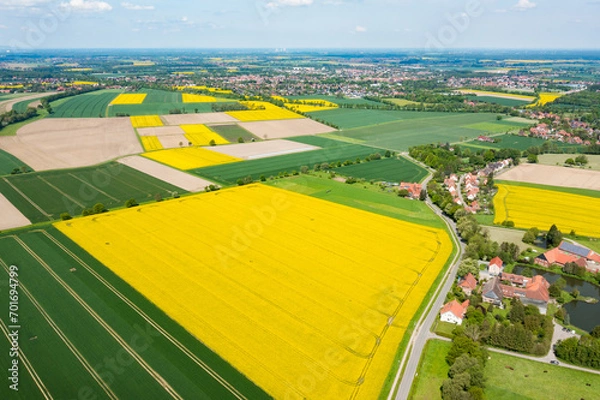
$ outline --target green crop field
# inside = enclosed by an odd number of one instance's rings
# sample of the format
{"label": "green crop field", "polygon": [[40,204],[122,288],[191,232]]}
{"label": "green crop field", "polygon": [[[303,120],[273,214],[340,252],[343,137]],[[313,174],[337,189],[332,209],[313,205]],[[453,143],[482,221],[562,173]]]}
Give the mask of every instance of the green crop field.
{"label": "green crop field", "polygon": [[63,212],[68,212],[73,216],[81,214],[84,208],[91,208],[97,203],[102,203],[108,208],[122,207],[128,199],[135,198],[138,203],[152,201],[158,193],[164,198],[171,197],[173,192],[184,193],[181,189],[118,163],[114,162],[105,165],[71,170],[50,171],[6,176],[0,179],[0,192],[6,197],[32,222],[40,222],[58,219]]}
{"label": "green crop field", "polygon": [[441,219],[423,202],[401,198],[391,191],[382,191],[378,185],[372,185],[368,183],[364,185],[360,184],[351,185],[328,179],[326,173],[309,174],[311,175],[300,175],[282,179],[268,180],[266,184],[310,196],[389,217],[421,225],[442,229],[446,229],[445,225]]}
{"label": "green crop field", "polygon": [[357,157],[363,159],[369,155],[375,153],[375,149],[363,146],[350,144],[345,144],[340,142],[336,147],[331,147],[323,149],[247,161],[220,165],[202,168],[190,171],[198,175],[227,184],[235,184],[238,179],[250,176],[255,180],[259,179],[262,174],[266,177],[276,176],[280,173],[286,172],[290,174],[294,171],[299,171],[302,166],[307,166],[312,169],[315,164],[338,162],[336,161],[355,160]]}
{"label": "green crop field", "polygon": [[121,91],[117,90],[100,90],[56,101],[51,103],[54,112],[48,117],[55,118],[95,118],[107,116],[107,108],[110,103]]}
{"label": "green crop field", "polygon": [[[207,113],[212,112],[212,105],[215,103],[182,103],[182,92],[174,92],[161,90],[143,89],[136,93],[146,93],[147,95],[142,104],[119,104],[111,105],[108,109],[108,116],[112,117],[124,114],[133,116],[154,115],[169,115],[170,111],[176,109],[180,110],[184,113]],[[218,103],[237,103],[234,101],[219,99]]]}
{"label": "green crop field", "polygon": [[492,133],[490,134],[501,133],[506,133],[512,131],[517,131],[523,127],[519,124],[505,124],[494,122],[481,122],[479,123],[471,124],[463,126],[464,128],[473,129],[481,131],[485,134]]}
{"label": "green crop field", "polygon": [[[496,114],[482,113],[459,114],[453,113],[423,113],[415,112],[409,114],[411,119],[389,122],[374,126],[343,130],[335,134],[350,139],[362,141],[370,145],[401,151],[406,151],[412,146],[431,143],[452,143],[485,134],[485,130],[480,128],[488,127],[496,121]],[[510,130],[510,125],[502,125],[504,130]],[[404,114],[409,112],[400,112]]]}
{"label": "green crop field", "polygon": [[208,127],[212,130],[227,140],[232,143],[237,143],[239,138],[243,138],[245,142],[249,142],[253,139],[256,141],[260,141],[262,140],[245,129],[236,124],[232,124],[230,125],[215,125]]}
{"label": "green crop field", "polygon": [[[38,101],[36,99],[28,99],[30,100],[25,100],[17,103],[13,105],[12,110],[18,113],[25,113],[29,107],[29,103],[30,104],[36,101]],[[44,97],[45,96],[41,96],[38,100],[40,99]]]}
{"label": "green crop field", "polygon": [[11,173],[15,168],[19,168],[25,167],[30,170],[28,166],[20,160],[12,155],[0,149],[0,175],[7,175]]}
{"label": "green crop field", "polygon": [[[7,288],[9,265],[18,266],[19,291],[19,342],[21,350],[20,391],[10,398],[16,399],[73,398],[117,398],[134,398],[144,392],[147,398],[217,398],[222,399],[248,398],[267,399],[267,395],[218,356],[203,345],[126,283],[54,228],[0,237],[0,285]],[[8,341],[4,340],[2,350],[4,361],[8,353]],[[0,304],[8,310],[8,296],[1,296]],[[6,335],[8,327],[3,318],[0,326]],[[42,389],[51,396],[44,398]]]}
{"label": "green crop field", "polygon": [[388,182],[419,182],[427,176],[428,172],[420,166],[404,158],[391,158],[373,161],[337,168],[336,172],[346,177],[363,178],[367,180],[383,181]]}
{"label": "green crop field", "polygon": [[[493,149],[512,148],[524,151],[531,147],[540,147],[547,141],[543,139],[523,136],[511,135],[505,135],[494,138],[501,141],[497,143],[480,142],[475,140],[467,142],[461,144],[461,146],[468,146],[466,147]],[[583,147],[575,144],[568,144],[554,141],[549,143],[555,143],[560,149],[566,152],[575,152]]]}
{"label": "green crop field", "polygon": [[307,95],[303,96],[288,96],[287,98],[291,100],[295,100],[318,99],[328,101],[340,105],[364,105],[381,106],[382,103],[374,101],[361,98],[340,98],[336,96],[318,95]]}
{"label": "green crop field", "polygon": [[[485,368],[485,375],[487,379],[485,393],[487,399],[502,400],[535,400],[558,399],[597,399],[600,375],[561,367],[542,362],[534,361],[500,353],[490,352],[490,357]],[[413,400],[428,400],[441,397],[440,387],[446,378],[449,369],[444,359],[452,343],[438,340],[430,340],[423,353],[416,379],[409,398]]]}
{"label": "green crop field", "polygon": [[390,122],[415,119],[426,119],[451,115],[453,114],[437,112],[398,111],[390,111],[362,109],[340,108],[339,109],[320,111],[316,113],[308,113],[311,117],[331,123],[339,127],[344,130],[363,127],[382,125]]}
{"label": "green crop field", "polygon": [[514,99],[494,97],[492,96],[466,96],[471,101],[475,101],[496,104],[509,107],[517,107],[524,106],[531,103],[530,101]]}

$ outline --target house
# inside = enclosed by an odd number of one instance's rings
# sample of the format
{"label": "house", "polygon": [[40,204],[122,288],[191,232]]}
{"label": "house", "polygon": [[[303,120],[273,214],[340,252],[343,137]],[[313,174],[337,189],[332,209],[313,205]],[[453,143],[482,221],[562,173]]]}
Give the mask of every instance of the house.
{"label": "house", "polygon": [[504,298],[503,292],[501,288],[499,279],[496,275],[484,285],[482,289],[482,298],[483,302],[493,304],[498,306],[502,306],[502,301]]}
{"label": "house", "polygon": [[501,274],[503,270],[503,261],[498,257],[494,257],[490,262],[488,266],[488,270],[489,274],[493,276],[497,276]]}
{"label": "house", "polygon": [[440,321],[461,325],[463,319],[465,315],[470,302],[467,300],[461,304],[455,299],[450,302],[444,305],[440,311]]}
{"label": "house", "polygon": [[403,189],[408,191],[410,199],[411,198],[418,199],[422,190],[422,185],[417,183],[413,183],[401,182],[399,186],[399,190]]}
{"label": "house", "polygon": [[569,263],[574,263],[581,267],[584,267],[591,270],[596,270],[600,265],[600,255],[582,246],[576,245],[569,242],[563,241],[559,246],[546,252],[535,258],[535,264],[546,267],[549,267],[556,264],[562,267]]}
{"label": "house", "polygon": [[464,277],[458,285],[458,286],[462,288],[463,292],[468,296],[472,296],[471,295],[473,291],[477,286],[477,281],[474,276],[470,273],[465,277]]}
{"label": "house", "polygon": [[550,285],[546,279],[542,275],[537,275],[532,278],[528,278],[523,276],[511,274],[502,274],[502,280],[511,282],[510,285],[501,284],[499,285],[504,298],[518,298],[525,304],[532,304],[538,306],[545,306],[548,302],[550,298],[549,291],[548,289]]}

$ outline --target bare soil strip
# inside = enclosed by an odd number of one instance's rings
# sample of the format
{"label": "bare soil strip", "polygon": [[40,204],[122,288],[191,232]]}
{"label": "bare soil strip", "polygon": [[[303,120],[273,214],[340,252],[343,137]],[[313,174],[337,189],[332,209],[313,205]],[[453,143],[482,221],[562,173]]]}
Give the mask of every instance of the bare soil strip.
{"label": "bare soil strip", "polygon": [[211,147],[209,150],[232,156],[249,160],[269,157],[286,154],[316,150],[321,148],[315,146],[284,140],[274,140],[270,141],[258,142],[250,143],[236,144]]}
{"label": "bare soil strip", "polygon": [[14,105],[20,102],[27,100],[33,100],[52,95],[57,93],[55,92],[49,92],[47,93],[38,93],[20,97],[15,98],[0,102],[0,114],[6,112],[11,111]]}
{"label": "bare soil strip", "polygon": [[77,118],[75,119],[45,119],[34,122],[19,129],[16,136],[0,137],[0,148],[17,157],[37,171],[68,168],[75,168],[99,164],[126,155],[141,153],[143,149],[128,119],[88,118]]}
{"label": "bare soil strip", "polygon": [[159,136],[158,139],[164,149],[170,149],[184,147],[188,146],[189,139],[185,137],[182,133],[181,135],[173,135]]}
{"label": "bare soil strip", "polygon": [[26,226],[31,225],[31,221],[30,221],[5,197],[0,193],[0,230],[4,230],[22,227]]}
{"label": "bare soil strip", "polygon": [[198,192],[203,191],[205,187],[214,183],[167,166],[140,156],[131,156],[117,160],[121,163],[142,172],[168,183],[169,183],[189,192]]}
{"label": "bare soil strip", "polygon": [[200,114],[177,114],[165,115],[161,117],[167,125],[201,124],[220,123],[237,122],[238,120],[224,113],[204,113]]}
{"label": "bare soil strip", "polygon": [[278,139],[298,136],[311,135],[334,132],[337,130],[335,129],[307,118],[303,119],[280,120],[252,122],[239,123],[240,126],[249,131],[256,136],[263,139]]}
{"label": "bare soil strip", "polygon": [[546,185],[596,190],[600,190],[600,172],[591,170],[534,164],[523,164],[497,176],[497,179],[504,180]]}
{"label": "bare soil strip", "polygon": [[177,126],[161,126],[163,127],[139,128],[137,129],[139,136],[159,136],[157,137],[172,135],[184,135],[185,133],[181,127]]}

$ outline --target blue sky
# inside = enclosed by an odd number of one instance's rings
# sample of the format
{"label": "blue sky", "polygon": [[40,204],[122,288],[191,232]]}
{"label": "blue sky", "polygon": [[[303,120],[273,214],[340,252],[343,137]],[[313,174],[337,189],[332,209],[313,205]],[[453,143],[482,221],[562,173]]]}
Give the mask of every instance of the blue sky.
{"label": "blue sky", "polygon": [[218,1],[148,0],[0,0],[0,46],[28,48],[307,48],[594,48],[600,48],[600,0],[295,0],[222,0]]}

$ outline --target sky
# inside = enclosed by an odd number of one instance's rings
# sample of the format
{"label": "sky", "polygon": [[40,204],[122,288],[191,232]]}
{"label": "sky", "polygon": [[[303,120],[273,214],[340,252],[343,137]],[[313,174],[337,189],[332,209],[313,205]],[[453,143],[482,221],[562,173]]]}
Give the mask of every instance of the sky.
{"label": "sky", "polygon": [[284,0],[127,0],[0,0],[0,46],[17,49],[72,48],[379,48],[391,49],[420,48],[443,49],[457,48],[562,49],[600,49],[600,0]]}

